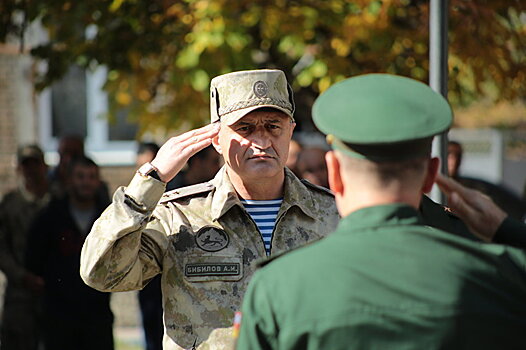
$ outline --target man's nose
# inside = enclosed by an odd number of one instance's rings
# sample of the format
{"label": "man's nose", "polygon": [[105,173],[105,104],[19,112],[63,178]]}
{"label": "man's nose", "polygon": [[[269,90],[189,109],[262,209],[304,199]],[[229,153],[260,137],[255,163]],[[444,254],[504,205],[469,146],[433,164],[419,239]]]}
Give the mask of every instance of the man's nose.
{"label": "man's nose", "polygon": [[270,147],[271,145],[271,140],[269,132],[264,128],[260,127],[253,133],[251,143],[255,146],[260,149],[266,149]]}

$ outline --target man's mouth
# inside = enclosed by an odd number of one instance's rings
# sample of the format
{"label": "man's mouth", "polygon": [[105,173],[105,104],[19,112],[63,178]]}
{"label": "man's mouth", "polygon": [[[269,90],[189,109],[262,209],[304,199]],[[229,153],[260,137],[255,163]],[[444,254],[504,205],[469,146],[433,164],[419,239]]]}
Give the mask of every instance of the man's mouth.
{"label": "man's mouth", "polygon": [[268,155],[265,154],[261,155],[254,155],[248,158],[250,159],[261,160],[272,159],[275,157]]}

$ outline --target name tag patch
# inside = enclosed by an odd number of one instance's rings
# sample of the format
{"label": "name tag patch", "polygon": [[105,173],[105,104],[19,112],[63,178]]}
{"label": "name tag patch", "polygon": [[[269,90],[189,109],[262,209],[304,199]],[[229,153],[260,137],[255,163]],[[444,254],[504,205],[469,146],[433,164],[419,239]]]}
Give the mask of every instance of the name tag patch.
{"label": "name tag patch", "polygon": [[235,276],[240,275],[241,271],[239,263],[196,263],[192,264],[185,264],[185,277],[211,276]]}

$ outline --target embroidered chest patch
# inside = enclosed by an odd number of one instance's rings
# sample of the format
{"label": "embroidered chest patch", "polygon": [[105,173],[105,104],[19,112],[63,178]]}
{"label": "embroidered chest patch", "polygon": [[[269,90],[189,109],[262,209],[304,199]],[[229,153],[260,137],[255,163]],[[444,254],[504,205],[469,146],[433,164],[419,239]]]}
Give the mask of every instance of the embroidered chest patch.
{"label": "embroidered chest patch", "polygon": [[207,226],[200,229],[197,233],[195,237],[196,243],[198,247],[205,251],[212,252],[220,251],[228,246],[229,242],[229,237],[225,231],[218,228],[214,227]]}

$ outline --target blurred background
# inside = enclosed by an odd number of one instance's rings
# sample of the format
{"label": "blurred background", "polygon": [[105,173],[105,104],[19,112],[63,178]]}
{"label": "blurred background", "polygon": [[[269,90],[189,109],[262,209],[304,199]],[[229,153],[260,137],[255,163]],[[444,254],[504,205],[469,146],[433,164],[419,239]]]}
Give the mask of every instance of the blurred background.
{"label": "blurred background", "polygon": [[[85,152],[99,165],[111,194],[118,186],[127,184],[135,171],[138,142],[164,142],[168,137],[204,124],[209,120],[209,82],[214,76],[236,70],[260,68],[278,68],[284,70],[292,84],[296,100],[297,138],[304,146],[325,146],[311,120],[310,109],[315,98],[332,84],[350,76],[374,72],[396,73],[429,83],[429,1],[414,0],[352,1],[330,0],[238,0],[117,0],[109,1],[5,0],[0,3],[0,194],[17,185],[15,151],[20,144],[35,143],[43,148],[48,166],[57,165],[59,139],[73,134],[84,139]],[[448,6],[448,98],[455,112],[454,127],[448,136],[463,147],[457,176],[479,179],[486,186],[496,186],[514,198],[524,198],[526,175],[526,0],[481,1],[467,0],[450,0]],[[135,294],[125,293],[113,297],[112,306],[117,317],[116,334],[120,349],[142,349]]]}

